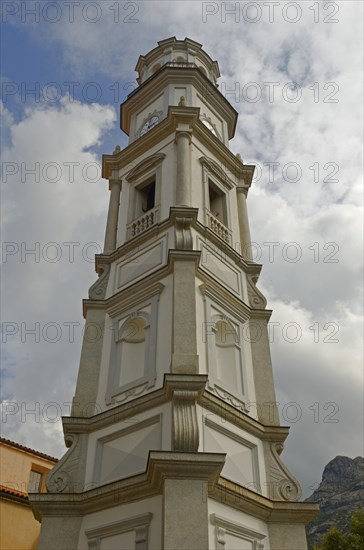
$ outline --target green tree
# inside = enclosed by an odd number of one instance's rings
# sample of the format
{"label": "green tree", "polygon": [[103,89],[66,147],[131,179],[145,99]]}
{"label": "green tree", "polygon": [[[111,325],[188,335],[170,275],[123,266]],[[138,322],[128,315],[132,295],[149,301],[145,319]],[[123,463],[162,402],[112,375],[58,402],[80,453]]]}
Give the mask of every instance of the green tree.
{"label": "green tree", "polygon": [[358,508],[353,514],[350,520],[350,533],[345,536],[335,527],[332,527],[326,535],[322,539],[319,546],[314,546],[314,550],[364,550],[364,512],[362,509]]}
{"label": "green tree", "polygon": [[364,542],[364,512],[361,508],[357,508],[353,515],[352,516],[350,522],[350,532],[351,534],[359,536],[361,540],[361,542]]}
{"label": "green tree", "polygon": [[358,508],[354,513],[351,518],[350,523],[350,532],[346,539],[347,546],[347,550],[364,550],[364,512],[362,509]]}
{"label": "green tree", "polygon": [[345,543],[344,537],[340,531],[336,527],[332,527],[329,531],[321,540],[320,546],[315,546],[313,550],[347,550],[346,541]]}

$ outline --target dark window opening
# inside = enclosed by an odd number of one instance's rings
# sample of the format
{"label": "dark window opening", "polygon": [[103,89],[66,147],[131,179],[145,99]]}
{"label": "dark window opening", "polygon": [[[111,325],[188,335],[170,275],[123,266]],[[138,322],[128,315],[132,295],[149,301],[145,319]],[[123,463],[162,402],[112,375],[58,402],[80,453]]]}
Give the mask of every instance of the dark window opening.
{"label": "dark window opening", "polygon": [[219,220],[219,221],[225,225],[227,225],[226,201],[226,197],[223,191],[222,191],[209,180],[209,209],[213,216]]}
{"label": "dark window opening", "polygon": [[146,186],[141,190],[142,198],[142,208],[143,212],[146,212],[154,208],[155,204],[155,182],[153,181]]}

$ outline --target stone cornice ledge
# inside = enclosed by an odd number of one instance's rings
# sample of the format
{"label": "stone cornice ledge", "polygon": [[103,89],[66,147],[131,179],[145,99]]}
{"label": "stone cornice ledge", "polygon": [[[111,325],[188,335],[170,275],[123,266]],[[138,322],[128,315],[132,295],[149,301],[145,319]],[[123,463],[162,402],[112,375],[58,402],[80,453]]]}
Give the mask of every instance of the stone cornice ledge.
{"label": "stone cornice ledge", "polygon": [[206,390],[207,375],[203,374],[188,375],[167,373],[164,377],[164,383],[163,387],[125,403],[118,405],[91,417],[62,417],[63,427],[65,437],[69,434],[89,433],[108,426],[114,423],[149,410],[172,400],[173,392],[180,389],[185,389],[197,391],[199,395],[196,403],[202,406],[245,430],[249,433],[264,440],[283,443],[288,436],[289,428],[285,427],[264,425],[241,410],[224,401]]}
{"label": "stone cornice ledge", "polygon": [[195,479],[203,479],[211,486],[216,485],[225,462],[225,453],[195,453],[160,451],[150,451],[146,472],[138,475],[134,476],[89,490],[82,493],[35,493],[30,495],[30,499],[36,519],[40,521],[43,515],[52,516],[80,516],[110,507],[142,499],[162,493],[164,480],[168,478]]}
{"label": "stone cornice ledge", "polygon": [[286,522],[293,523],[302,523],[306,524],[312,520],[319,510],[318,504],[312,503],[290,501],[286,502],[271,500],[225,478],[220,477],[218,483],[214,485],[210,485],[208,493],[211,498],[237,509],[271,523],[282,523]]}
{"label": "stone cornice ledge", "polygon": [[167,230],[175,225],[177,217],[187,217],[191,218],[191,227],[204,237],[208,236],[209,240],[220,249],[223,253],[227,255],[240,267],[247,273],[254,275],[258,278],[262,268],[262,264],[256,263],[245,259],[233,248],[224,241],[221,240],[215,233],[198,221],[198,209],[191,207],[170,207],[169,216],[144,232],[127,241],[110,254],[95,254],[95,270],[98,273],[104,269],[104,265],[111,264],[124,256],[126,257],[136,249],[141,248],[144,242],[150,241],[151,237],[157,237]]}
{"label": "stone cornice ledge", "polygon": [[225,420],[245,430],[252,435],[264,440],[283,443],[287,438],[289,431],[289,427],[272,425],[264,425],[241,410],[221,399],[207,390],[205,390],[198,402],[208,410],[220,416]]}
{"label": "stone cornice ledge", "polygon": [[283,502],[273,501],[227,479],[219,477],[225,462],[225,453],[195,453],[160,451],[150,451],[146,472],[80,493],[34,493],[29,496],[35,517],[40,521],[43,516],[81,516],[107,508],[154,496],[162,493],[164,480],[169,478],[192,479],[205,480],[208,484],[208,496],[213,499],[257,517],[271,523],[279,522],[302,523],[306,524],[314,517],[319,508],[317,504],[300,502]]}
{"label": "stone cornice ledge", "polygon": [[203,393],[207,379],[207,375],[165,374],[163,387],[122,404],[118,405],[91,417],[62,417],[64,434],[89,433],[108,426],[116,422],[156,407],[172,400],[173,395],[173,391],[180,389],[186,389],[198,391],[200,397]]}

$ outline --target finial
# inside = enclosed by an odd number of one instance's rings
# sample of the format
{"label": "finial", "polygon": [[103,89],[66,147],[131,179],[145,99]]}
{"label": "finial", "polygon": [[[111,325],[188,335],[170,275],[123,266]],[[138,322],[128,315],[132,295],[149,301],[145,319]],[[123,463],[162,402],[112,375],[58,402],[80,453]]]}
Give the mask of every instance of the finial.
{"label": "finial", "polygon": [[113,155],[114,155],[120,152],[121,149],[119,145],[116,145],[115,150],[114,148]]}
{"label": "finial", "polygon": [[237,153],[236,155],[237,159],[241,161],[242,163],[243,161],[240,154],[241,153]]}
{"label": "finial", "polygon": [[183,96],[181,96],[180,99],[178,106],[185,107],[187,106],[187,102],[185,97]]}

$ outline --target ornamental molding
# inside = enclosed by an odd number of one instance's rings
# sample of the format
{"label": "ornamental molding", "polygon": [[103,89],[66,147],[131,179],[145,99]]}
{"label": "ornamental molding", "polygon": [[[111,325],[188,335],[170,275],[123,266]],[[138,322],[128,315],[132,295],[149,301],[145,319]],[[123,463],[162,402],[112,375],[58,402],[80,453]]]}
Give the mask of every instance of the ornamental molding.
{"label": "ornamental molding", "polygon": [[131,517],[123,520],[102,525],[102,526],[92,529],[85,530],[85,534],[88,540],[88,546],[89,550],[100,550],[102,539],[132,531],[135,531],[135,544],[134,548],[137,550],[145,550],[148,545],[148,540],[149,528],[153,515],[150,511],[149,513]]}
{"label": "ornamental molding", "polygon": [[225,256],[232,260],[238,267],[246,273],[254,275],[257,280],[262,269],[262,265],[250,261],[248,262],[233,248],[227,243],[221,240],[217,235],[204,225],[197,220],[198,209],[183,207],[171,207],[169,217],[151,227],[147,233],[142,233],[134,237],[132,241],[127,241],[112,253],[107,255],[98,253],[95,257],[96,261],[96,268],[97,272],[102,264],[111,264],[117,260],[126,259],[132,256],[135,250],[142,250],[144,243],[146,247],[151,241],[160,239],[163,234],[168,232],[169,228],[174,225],[176,216],[188,217],[192,217],[191,227],[195,229],[201,237],[201,240],[208,237],[210,245],[211,243],[221,255]]}
{"label": "ornamental molding", "polygon": [[273,500],[289,501],[290,502],[298,501],[301,497],[302,493],[300,485],[298,481],[291,473],[279,457],[283,449],[283,442],[278,442],[276,441],[269,444],[265,443],[267,456],[269,457],[265,460],[268,462],[267,466],[268,481],[267,479],[268,492],[269,498]]}
{"label": "ornamental molding", "polygon": [[130,183],[133,183],[141,177],[152,168],[156,168],[162,163],[166,156],[165,154],[161,153],[157,153],[150,156],[140,162],[129,172],[125,175],[125,179]]}
{"label": "ornamental molding", "polygon": [[[123,401],[128,398],[136,396],[150,389],[155,385],[157,376],[156,367],[157,325],[159,296],[165,285],[160,284],[154,288],[147,288],[149,294],[143,293],[144,301],[140,301],[141,295],[137,293],[133,298],[138,301],[131,307],[127,308],[126,302],[121,302],[119,311],[113,309],[112,323],[113,331],[107,388],[105,399],[108,405]],[[128,343],[136,345],[144,343],[143,370],[142,375],[126,383],[122,383],[122,357],[123,347]],[[144,323],[142,336],[135,337],[134,329],[139,330],[136,322],[137,318],[143,319]],[[124,335],[124,331],[130,326],[133,333]],[[144,311],[149,305],[152,310],[149,314]],[[124,316],[127,317],[119,328],[119,323]]]}
{"label": "ornamental molding", "polygon": [[172,434],[172,446],[174,451],[197,452],[199,445],[199,433],[197,415],[196,405],[199,392],[195,390],[185,389],[182,389],[173,391],[172,408],[173,425]]}
{"label": "ornamental molding", "polygon": [[265,426],[242,410],[223,400],[205,389],[208,377],[204,374],[195,375],[175,374],[169,373],[164,375],[164,383],[162,388],[155,389],[146,395],[142,395],[129,402],[117,404],[113,407],[90,417],[63,417],[62,422],[65,435],[74,434],[90,433],[105,428],[114,424],[116,418],[121,421],[172,401],[174,390],[187,389],[200,392],[197,403],[202,406],[205,410],[218,415],[250,434],[266,441],[283,443],[288,436],[289,428],[278,426]]}
{"label": "ornamental molding", "polygon": [[267,300],[261,292],[256,286],[256,283],[258,279],[257,275],[251,274],[247,274],[247,286],[249,303],[252,309],[265,309],[267,304]]}
{"label": "ornamental molding", "polygon": [[89,289],[89,299],[94,300],[104,300],[106,295],[107,288],[109,280],[110,270],[110,264],[98,264],[98,270],[100,274],[99,278]]}
{"label": "ornamental molding", "polygon": [[85,463],[86,445],[85,436],[73,434],[66,434],[65,439],[66,445],[70,448],[48,475],[46,479],[46,487],[49,493],[58,493],[69,492],[82,493],[84,485],[84,477],[83,464]]}
{"label": "ornamental molding", "polygon": [[234,182],[230,179],[226,173],[219,165],[216,161],[205,156],[201,156],[199,160],[205,170],[207,174],[211,174],[217,178],[219,182],[225,186],[229,190],[233,189],[235,186]]}
{"label": "ornamental molding", "polygon": [[249,409],[247,407],[245,402],[241,399],[239,399],[226,390],[220,387],[219,387],[217,383],[209,385],[208,391],[210,391],[222,400],[227,402],[235,408],[247,414],[249,413]]}
{"label": "ornamental molding", "polygon": [[175,248],[185,250],[193,250],[193,238],[191,228],[194,221],[192,217],[188,217],[180,216],[176,215],[174,220],[175,226]]}
{"label": "ornamental molding", "polygon": [[235,522],[216,514],[210,514],[210,521],[215,527],[215,533],[217,545],[217,550],[224,550],[226,543],[226,533],[252,543],[253,550],[264,550],[264,545],[261,541],[267,537],[267,535],[254,530],[242,524]]}
{"label": "ornamental molding", "polygon": [[277,502],[256,493],[238,484],[221,477],[221,472],[225,462],[225,453],[192,453],[161,451],[150,451],[146,472],[139,474],[79,493],[72,492],[66,493],[48,493],[30,494],[29,497],[37,519],[41,520],[42,516],[80,516],[102,510],[109,507],[140,500],[163,493],[164,480],[170,478],[185,479],[187,474],[190,479],[203,479],[207,481],[208,496],[217,501],[269,522],[283,522],[305,524],[312,520],[319,508],[317,504],[302,502]]}
{"label": "ornamental molding", "polygon": [[249,308],[245,303],[238,299],[235,295],[231,294],[206,273],[201,271],[201,278],[207,281],[198,287],[204,300],[209,299],[212,304],[217,306],[225,311],[237,321],[244,323],[248,321],[250,316]]}
{"label": "ornamental molding", "polygon": [[200,453],[160,451],[150,451],[146,471],[126,478],[93,488],[78,494],[73,491],[61,493],[42,493],[30,495],[30,499],[35,510],[36,516],[40,521],[43,515],[52,516],[64,516],[77,515],[81,516],[132,501],[143,500],[149,497],[163,494],[164,479],[186,479],[186,474],[191,479],[205,480],[210,487],[216,485],[225,462],[225,453]]}
{"label": "ornamental molding", "polygon": [[159,282],[146,286],[143,280],[140,284],[139,288],[133,288],[133,294],[131,295],[129,287],[120,291],[111,298],[107,303],[107,314],[111,317],[115,317],[121,315],[130,311],[132,315],[132,310],[136,308],[140,311],[146,305],[145,302],[157,296],[159,301],[159,297],[166,286]]}

